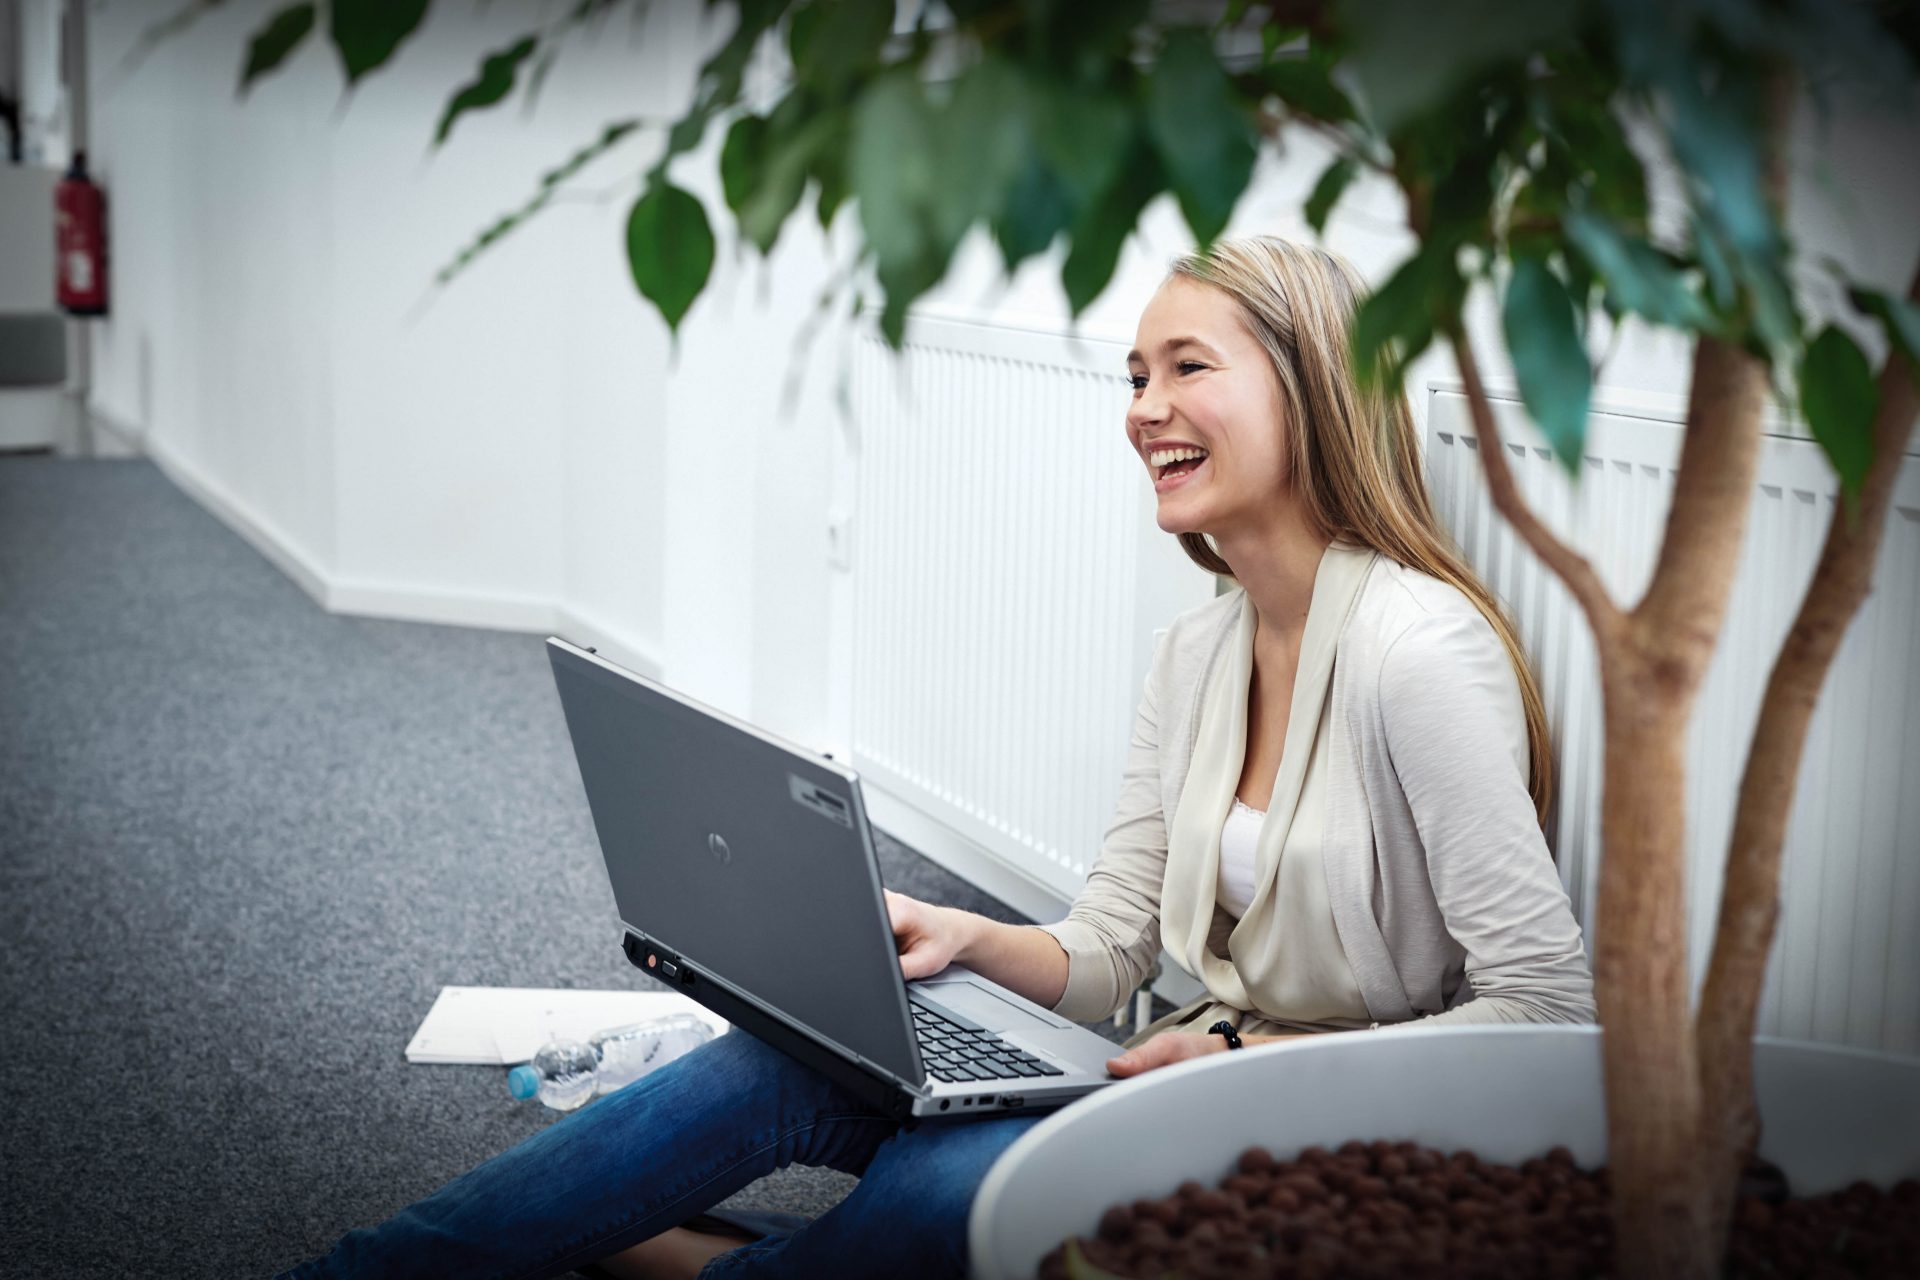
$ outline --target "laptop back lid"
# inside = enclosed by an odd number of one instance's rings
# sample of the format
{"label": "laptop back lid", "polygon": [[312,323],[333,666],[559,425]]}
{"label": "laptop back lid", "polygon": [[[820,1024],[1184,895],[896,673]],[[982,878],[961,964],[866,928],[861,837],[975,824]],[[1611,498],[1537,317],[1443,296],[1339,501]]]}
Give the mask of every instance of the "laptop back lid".
{"label": "laptop back lid", "polygon": [[554,637],[548,653],[620,916],[625,923],[811,1031],[914,1083],[923,1077],[856,777],[844,769]]}

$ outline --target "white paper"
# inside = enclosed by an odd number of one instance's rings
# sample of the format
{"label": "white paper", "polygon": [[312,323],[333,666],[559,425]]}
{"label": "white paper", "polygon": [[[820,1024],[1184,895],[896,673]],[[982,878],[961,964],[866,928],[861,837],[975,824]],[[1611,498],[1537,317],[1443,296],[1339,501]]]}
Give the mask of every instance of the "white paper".
{"label": "white paper", "polygon": [[529,1061],[541,1046],[552,1040],[569,1038],[583,1041],[597,1031],[681,1012],[694,1014],[723,1034],[729,1023],[685,996],[671,992],[469,987],[445,986],[404,1051],[408,1062],[508,1065]]}

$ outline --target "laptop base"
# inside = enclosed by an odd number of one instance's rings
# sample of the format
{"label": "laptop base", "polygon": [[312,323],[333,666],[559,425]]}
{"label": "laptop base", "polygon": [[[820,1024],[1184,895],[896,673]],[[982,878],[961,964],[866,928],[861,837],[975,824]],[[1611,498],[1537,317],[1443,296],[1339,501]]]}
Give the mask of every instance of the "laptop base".
{"label": "laptop base", "polygon": [[[729,1021],[732,1026],[742,1029],[812,1069],[886,1117],[903,1121],[912,1117],[911,1098],[896,1087],[856,1067],[712,982],[700,983],[691,970],[685,970],[676,988]],[[635,967],[657,979],[661,976],[645,962],[650,947],[640,938],[631,932],[624,934],[623,951]]]}

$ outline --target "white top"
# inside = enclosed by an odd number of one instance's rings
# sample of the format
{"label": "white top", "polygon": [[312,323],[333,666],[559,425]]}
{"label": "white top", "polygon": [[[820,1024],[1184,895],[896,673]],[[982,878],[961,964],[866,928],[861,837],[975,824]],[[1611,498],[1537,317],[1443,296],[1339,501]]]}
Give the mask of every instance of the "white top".
{"label": "white top", "polygon": [[1236,798],[1221,835],[1221,858],[1218,878],[1217,893],[1220,906],[1236,919],[1241,918],[1251,903],[1256,886],[1254,882],[1256,848],[1264,811],[1254,809]]}

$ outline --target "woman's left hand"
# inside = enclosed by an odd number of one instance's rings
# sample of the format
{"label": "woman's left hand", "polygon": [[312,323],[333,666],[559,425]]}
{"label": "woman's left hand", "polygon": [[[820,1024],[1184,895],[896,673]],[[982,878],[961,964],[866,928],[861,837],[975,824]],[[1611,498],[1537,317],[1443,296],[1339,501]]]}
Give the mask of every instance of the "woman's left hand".
{"label": "woman's left hand", "polygon": [[1144,1043],[1107,1061],[1108,1070],[1114,1077],[1127,1078],[1154,1069],[1214,1053],[1226,1051],[1228,1047],[1225,1038],[1215,1034],[1170,1031],[1159,1033]]}

